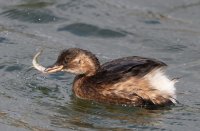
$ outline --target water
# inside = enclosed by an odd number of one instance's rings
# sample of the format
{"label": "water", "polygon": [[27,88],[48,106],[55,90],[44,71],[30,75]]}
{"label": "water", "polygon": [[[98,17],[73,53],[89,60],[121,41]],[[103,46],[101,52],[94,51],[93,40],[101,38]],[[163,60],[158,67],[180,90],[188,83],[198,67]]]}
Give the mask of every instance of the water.
{"label": "water", "polygon": [[[180,131],[185,130],[200,131],[200,90],[199,86],[200,76],[200,2],[196,0],[123,0],[43,0],[37,0],[33,1],[29,0],[0,0],[0,72],[1,76],[0,83],[0,130],[9,131],[42,131],[91,130],[158,130],[167,131],[173,130]],[[55,62],[55,60],[60,50],[71,47],[77,47],[89,50],[96,54],[102,62],[108,61],[115,58],[134,55],[157,58],[168,64],[167,74],[172,77],[181,77],[180,82],[176,84],[177,90],[177,98],[180,103],[174,107],[159,109],[132,108],[124,106],[111,106],[79,100],[74,97],[71,90],[72,83],[74,75],[61,73],[49,75],[42,74],[31,68],[31,61],[34,54],[42,48],[46,49],[40,59],[43,65],[49,65]]]}

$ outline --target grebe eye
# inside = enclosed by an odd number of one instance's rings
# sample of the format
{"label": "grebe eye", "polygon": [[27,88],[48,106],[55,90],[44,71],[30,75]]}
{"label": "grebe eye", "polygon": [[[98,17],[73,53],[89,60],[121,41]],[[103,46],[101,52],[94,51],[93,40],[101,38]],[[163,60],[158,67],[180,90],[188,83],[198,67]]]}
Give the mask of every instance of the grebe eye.
{"label": "grebe eye", "polygon": [[67,64],[67,61],[65,60],[64,59],[63,64]]}

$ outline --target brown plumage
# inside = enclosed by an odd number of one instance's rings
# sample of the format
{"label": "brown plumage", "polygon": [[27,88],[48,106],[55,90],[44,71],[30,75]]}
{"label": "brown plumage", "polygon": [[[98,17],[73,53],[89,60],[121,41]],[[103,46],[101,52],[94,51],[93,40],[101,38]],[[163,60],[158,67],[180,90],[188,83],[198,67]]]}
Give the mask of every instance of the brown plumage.
{"label": "brown plumage", "polygon": [[101,65],[95,55],[88,51],[82,49],[76,48],[71,48],[61,52],[55,64],[45,69],[45,73],[51,73],[59,71],[65,71],[73,73],[77,75],[74,80],[73,85],[73,91],[76,96],[82,99],[94,100],[99,102],[115,104],[124,104],[136,106],[147,105],[162,105],[160,106],[176,103],[176,98],[174,84],[175,82],[168,79],[164,74],[163,70],[167,65],[160,61],[153,59],[136,56],[127,57],[118,59],[105,63]]}

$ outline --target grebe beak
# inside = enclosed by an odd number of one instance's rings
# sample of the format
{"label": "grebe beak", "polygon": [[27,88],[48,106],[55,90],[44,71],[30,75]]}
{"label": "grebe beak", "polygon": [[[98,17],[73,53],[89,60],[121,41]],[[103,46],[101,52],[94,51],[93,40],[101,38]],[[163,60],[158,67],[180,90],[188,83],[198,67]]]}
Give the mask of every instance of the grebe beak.
{"label": "grebe beak", "polygon": [[60,71],[62,71],[64,66],[62,65],[53,65],[48,67],[43,71],[46,73],[54,73]]}

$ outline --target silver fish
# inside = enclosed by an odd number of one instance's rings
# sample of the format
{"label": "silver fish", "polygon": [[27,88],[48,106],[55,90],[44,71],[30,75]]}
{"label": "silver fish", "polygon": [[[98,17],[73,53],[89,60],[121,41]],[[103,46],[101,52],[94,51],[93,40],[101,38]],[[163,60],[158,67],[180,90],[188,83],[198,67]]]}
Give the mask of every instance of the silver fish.
{"label": "silver fish", "polygon": [[41,73],[46,73],[45,70],[46,68],[38,63],[38,58],[41,54],[43,51],[42,49],[41,51],[40,51],[34,56],[32,61],[33,67],[39,71],[43,72]]}

